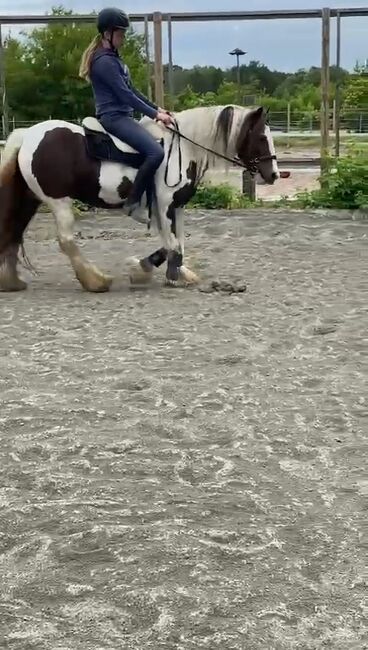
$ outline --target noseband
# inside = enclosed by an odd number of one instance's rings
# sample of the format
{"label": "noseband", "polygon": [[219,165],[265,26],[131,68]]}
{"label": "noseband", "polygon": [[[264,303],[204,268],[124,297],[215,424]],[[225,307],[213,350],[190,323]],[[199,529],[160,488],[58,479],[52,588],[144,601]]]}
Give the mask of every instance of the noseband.
{"label": "noseband", "polygon": [[254,176],[258,173],[259,169],[259,164],[263,162],[269,162],[267,161],[277,160],[277,155],[263,155],[253,159],[249,159],[246,163],[242,163],[239,158],[238,165],[246,168],[249,173]]}

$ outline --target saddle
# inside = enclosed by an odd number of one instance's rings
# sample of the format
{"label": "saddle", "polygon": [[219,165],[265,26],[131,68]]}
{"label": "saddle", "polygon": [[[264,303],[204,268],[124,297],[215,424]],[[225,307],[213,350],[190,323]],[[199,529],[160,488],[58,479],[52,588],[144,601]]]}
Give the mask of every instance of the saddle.
{"label": "saddle", "polygon": [[[108,161],[120,163],[131,167],[137,169],[141,166],[144,160],[144,156],[115,136],[106,131],[100,122],[94,117],[86,117],[82,122],[82,126],[84,130],[86,147],[88,155],[93,158],[104,161]],[[163,147],[163,139],[160,139],[159,141]]]}

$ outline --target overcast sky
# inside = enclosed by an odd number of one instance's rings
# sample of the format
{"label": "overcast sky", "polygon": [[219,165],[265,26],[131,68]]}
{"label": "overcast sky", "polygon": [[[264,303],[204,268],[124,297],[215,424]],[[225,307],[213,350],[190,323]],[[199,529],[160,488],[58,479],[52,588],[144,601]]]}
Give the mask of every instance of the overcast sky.
{"label": "overcast sky", "polygon": [[[321,29],[320,20],[279,20],[275,21],[250,21],[173,24],[174,63],[188,67],[195,65],[214,65],[224,67],[232,66],[233,60],[227,53],[236,46],[248,52],[244,60],[258,60],[265,63],[272,69],[292,71],[302,67],[320,66]],[[223,11],[318,8],[329,5],[334,8],[345,7],[367,7],[368,0],[294,0],[165,0],[128,0],[120,5],[120,0],[116,4],[123,7],[127,12],[142,13],[156,10],[167,11]],[[347,18],[342,21],[342,66],[351,70],[356,60],[365,61],[368,57],[368,17]],[[9,0],[0,0],[0,14],[42,14],[50,10],[51,4],[58,4],[58,0],[50,3],[44,0],[14,0],[9,10]],[[93,10],[97,11],[103,7],[114,5],[114,0],[65,0],[62,4],[78,13],[87,13]],[[332,35],[331,62],[335,62],[335,20],[332,20]],[[167,61],[167,41],[164,37],[165,59]]]}

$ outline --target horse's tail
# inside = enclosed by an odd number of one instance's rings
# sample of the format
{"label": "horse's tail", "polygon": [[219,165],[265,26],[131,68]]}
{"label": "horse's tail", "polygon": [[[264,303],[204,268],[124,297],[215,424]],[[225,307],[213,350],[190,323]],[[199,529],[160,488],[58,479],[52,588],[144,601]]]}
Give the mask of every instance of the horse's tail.
{"label": "horse's tail", "polygon": [[0,186],[4,186],[10,183],[13,179],[17,170],[17,166],[18,154],[23,142],[24,134],[26,130],[24,127],[13,131],[12,132],[6,141],[1,160],[0,171]]}

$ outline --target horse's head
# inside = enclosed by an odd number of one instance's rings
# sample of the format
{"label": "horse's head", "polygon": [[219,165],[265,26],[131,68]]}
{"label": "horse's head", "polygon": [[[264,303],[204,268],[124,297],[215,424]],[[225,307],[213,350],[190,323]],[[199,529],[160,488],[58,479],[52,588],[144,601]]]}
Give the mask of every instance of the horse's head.
{"label": "horse's head", "polygon": [[267,122],[267,111],[262,107],[251,110],[247,113],[238,135],[236,146],[236,151],[239,158],[248,169],[253,173],[259,173],[263,180],[268,184],[272,184],[279,178],[279,174],[273,140],[270,128]]}

